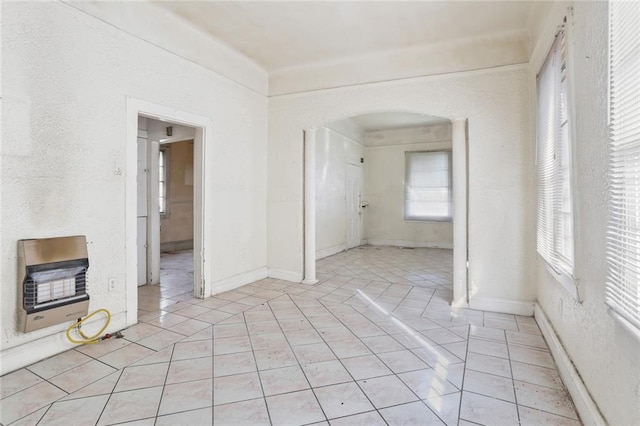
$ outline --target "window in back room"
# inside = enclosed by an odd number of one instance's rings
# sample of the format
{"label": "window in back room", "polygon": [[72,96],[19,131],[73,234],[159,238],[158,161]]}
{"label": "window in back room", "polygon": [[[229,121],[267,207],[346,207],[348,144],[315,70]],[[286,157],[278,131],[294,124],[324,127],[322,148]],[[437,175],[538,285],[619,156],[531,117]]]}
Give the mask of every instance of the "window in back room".
{"label": "window in back room", "polygon": [[448,222],[452,221],[452,162],[451,151],[447,150],[442,151],[406,152],[405,201],[405,220],[428,221],[437,221]]}

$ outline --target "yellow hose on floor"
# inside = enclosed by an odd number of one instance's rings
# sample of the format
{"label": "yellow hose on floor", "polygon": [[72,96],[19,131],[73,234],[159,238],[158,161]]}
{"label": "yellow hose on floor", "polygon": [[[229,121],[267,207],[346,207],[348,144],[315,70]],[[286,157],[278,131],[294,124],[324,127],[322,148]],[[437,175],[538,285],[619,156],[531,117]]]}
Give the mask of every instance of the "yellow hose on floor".
{"label": "yellow hose on floor", "polygon": [[[75,323],[68,327],[66,331],[66,336],[68,340],[72,343],[77,344],[92,344],[97,343],[103,340],[102,334],[107,328],[110,323],[111,318],[111,314],[106,308],[101,308],[88,315],[84,319],[80,319]],[[81,329],[82,323],[90,318],[100,312],[106,313],[107,320],[104,326],[95,335],[91,336],[87,336],[83,333]],[[77,334],[81,336],[83,340],[78,340],[71,337],[71,330],[76,330]],[[108,338],[107,335],[104,337]]]}

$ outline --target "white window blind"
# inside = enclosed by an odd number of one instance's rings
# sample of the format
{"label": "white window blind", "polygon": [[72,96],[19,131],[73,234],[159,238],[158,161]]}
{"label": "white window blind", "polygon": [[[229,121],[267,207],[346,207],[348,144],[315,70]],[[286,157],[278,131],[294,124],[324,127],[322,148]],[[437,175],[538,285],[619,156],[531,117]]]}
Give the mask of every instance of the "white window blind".
{"label": "white window blind", "polygon": [[431,152],[406,152],[405,204],[405,220],[452,221],[451,161],[451,151],[433,151]]}
{"label": "white window blind", "polygon": [[610,137],[610,209],[607,237],[607,258],[609,269],[606,285],[606,303],[617,314],[640,331],[640,124],[640,3],[632,2],[612,1],[610,5],[610,83],[609,91]]}
{"label": "white window blind", "polygon": [[538,109],[537,114],[537,148],[538,194],[537,243],[538,252],[557,273],[571,276],[573,272],[573,218],[571,180],[571,155],[570,132],[567,96],[567,69],[565,35],[562,29],[557,36],[538,76],[537,83]]}

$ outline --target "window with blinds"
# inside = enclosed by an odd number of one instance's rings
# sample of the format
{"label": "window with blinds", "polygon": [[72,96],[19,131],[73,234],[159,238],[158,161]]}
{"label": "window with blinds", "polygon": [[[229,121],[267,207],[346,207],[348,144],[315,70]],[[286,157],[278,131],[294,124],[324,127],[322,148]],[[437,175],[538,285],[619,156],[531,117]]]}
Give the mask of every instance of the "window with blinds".
{"label": "window with blinds", "polygon": [[562,29],[557,35],[549,53],[538,75],[537,82],[537,153],[538,187],[537,248],[539,253],[557,274],[572,277],[574,256],[573,239],[573,218],[571,176],[572,172],[570,128],[567,94],[567,70],[565,34]]}
{"label": "window with blinds", "polygon": [[405,203],[405,220],[444,221],[452,221],[452,206],[451,151],[433,151],[429,152],[406,152]]}
{"label": "window with blinds", "polygon": [[606,289],[606,302],[616,317],[640,336],[640,133],[640,2],[611,1],[610,6],[610,72],[609,76],[610,164],[610,195],[609,218],[607,234],[607,259],[609,267]]}

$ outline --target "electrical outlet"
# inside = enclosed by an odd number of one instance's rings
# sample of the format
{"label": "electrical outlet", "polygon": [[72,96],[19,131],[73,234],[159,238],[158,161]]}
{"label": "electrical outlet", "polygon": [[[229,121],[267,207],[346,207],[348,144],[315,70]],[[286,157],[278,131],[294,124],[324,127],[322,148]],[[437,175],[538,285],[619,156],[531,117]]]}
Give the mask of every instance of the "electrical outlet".
{"label": "electrical outlet", "polygon": [[116,278],[109,278],[108,281],[108,291],[111,292],[115,290],[116,288]]}

